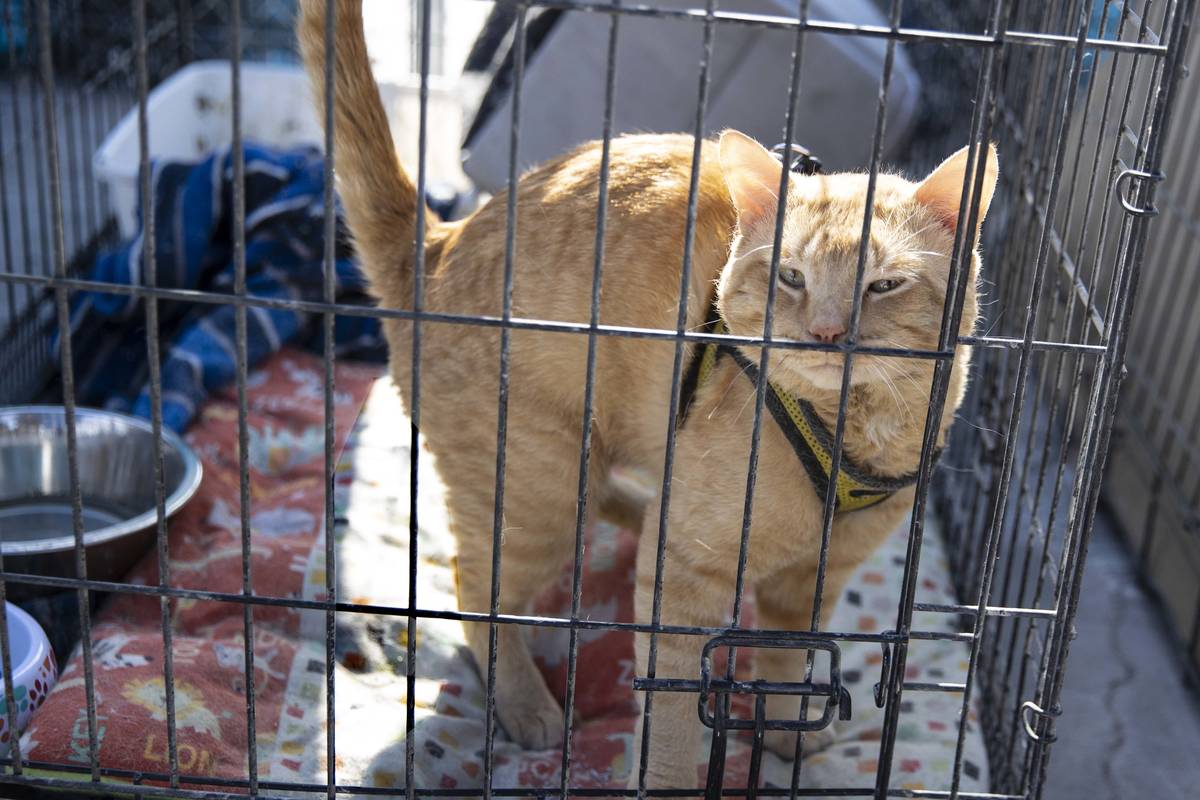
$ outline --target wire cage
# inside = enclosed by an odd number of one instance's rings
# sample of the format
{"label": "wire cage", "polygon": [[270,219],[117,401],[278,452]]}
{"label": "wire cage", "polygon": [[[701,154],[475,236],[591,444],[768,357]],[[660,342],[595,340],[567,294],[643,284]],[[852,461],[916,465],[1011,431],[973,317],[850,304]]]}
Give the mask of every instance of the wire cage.
{"label": "wire cage", "polygon": [[[883,713],[872,770],[848,785],[799,788],[805,758],[798,747],[791,786],[758,786],[764,720],[729,718],[729,696],[762,687],[714,678],[674,686],[649,674],[632,679],[645,695],[681,690],[717,692],[706,795],[1040,798],[1059,715],[1059,700],[1145,254],[1155,254],[1154,268],[1180,271],[1186,261],[1187,218],[1162,241],[1149,236],[1166,152],[1186,156],[1191,131],[1166,143],[1195,4],[1189,0],[992,0],[983,4],[882,2],[888,25],[858,25],[812,18],[804,1],[795,16],[756,16],[721,10],[715,0],[689,10],[619,2],[506,2],[513,29],[508,92],[521,98],[527,16],[542,8],[588,15],[608,36],[609,106],[597,110],[597,137],[612,137],[613,64],[624,19],[659,18],[698,28],[694,136],[704,137],[712,55],[725,30],[749,25],[793,34],[791,97],[779,98],[779,137],[788,142],[795,96],[804,104],[806,38],[819,35],[882,38],[888,51],[878,97],[862,98],[876,111],[870,180],[881,170],[881,137],[895,52],[901,46],[928,84],[928,106],[899,165],[916,174],[966,142],[977,158],[991,139],[1003,155],[1002,183],[982,236],[989,304],[976,334],[954,338],[963,294],[948,292],[937,351],[882,351],[884,355],[935,362],[928,430],[941,422],[955,344],[975,347],[971,387],[945,457],[935,466],[932,435],[926,436],[898,591],[882,623],[872,630],[772,632],[738,627],[692,631],[714,647],[781,647],[828,652],[832,667],[794,691],[826,702],[826,716],[851,714],[837,668],[839,648],[852,641],[880,648],[875,699]],[[244,269],[226,294],[158,287],[151,269],[137,285],[97,284],[84,274],[96,254],[119,239],[112,197],[99,189],[90,156],[126,110],[146,108],[149,90],[184,64],[207,58],[293,60],[291,3],[134,0],[131,7],[42,0],[1,0],[5,51],[0,81],[0,182],[5,196],[0,301],[0,404],[46,398],[65,404],[70,433],[76,405],[71,344],[69,299],[83,290],[104,291],[141,300],[153,426],[163,425],[159,341],[176,319],[158,317],[160,303],[230,305],[237,311],[242,590],[220,592],[176,586],[165,568],[167,532],[159,451],[156,585],[100,581],[86,577],[77,474],[73,473],[77,576],[52,578],[0,569],[0,588],[37,584],[76,593],[85,691],[75,763],[46,763],[26,756],[14,737],[0,779],[9,796],[40,796],[51,788],[92,796],[134,792],[144,797],[339,796],[520,796],[644,794],[645,789],[577,790],[570,785],[570,747],[562,753],[561,779],[536,790],[493,786],[492,704],[481,758],[485,779],[481,790],[417,786],[412,673],[408,677],[404,774],[393,787],[350,785],[338,775],[337,741],[330,733],[321,780],[295,783],[260,775],[255,742],[267,735],[253,708],[257,613],[277,607],[303,609],[324,619],[320,704],[331,725],[336,716],[335,623],[338,615],[372,613],[406,621],[405,658],[413,664],[418,620],[443,618],[569,631],[569,687],[573,687],[581,631],[638,627],[566,616],[549,618],[499,612],[467,614],[409,606],[365,608],[337,594],[335,537],[325,539],[325,597],[312,601],[257,593],[252,582],[245,319],[256,309],[288,308],[314,316],[324,329],[324,525],[335,530],[334,324],[340,318],[391,317],[429,325],[495,326],[505,332],[531,329],[587,338],[592,353],[601,337],[635,336],[670,343],[676,354],[671,419],[689,352],[721,336],[684,330],[684,296],[676,330],[629,329],[589,320],[523,320],[507,301],[502,317],[457,317],[420,311],[334,302],[334,202],[326,202],[323,301],[265,299],[246,291]],[[195,599],[239,605],[244,617],[247,758],[243,778],[219,778],[180,769],[170,609]],[[97,596],[158,597],[162,615],[169,757],[161,772],[131,771],[108,765],[101,753],[103,700],[96,698],[91,614]],[[931,691],[953,697],[957,743],[940,787],[905,787],[894,753],[912,696]],[[928,638],[960,642],[967,653],[961,681],[917,682],[906,677],[912,643]],[[945,537],[958,603],[920,603],[916,577],[932,528]],[[963,790],[964,748],[976,707],[989,761],[990,792]],[[721,767],[728,734],[739,728],[753,732],[751,777],[741,786],[728,782]],[[425,95],[432,64],[431,0],[417,4],[416,69]],[[0,624],[9,731],[16,729],[10,642]],[[411,539],[416,540],[417,406],[412,409]],[[417,185],[426,185],[427,114],[421,104]],[[960,242],[952,262],[953,286],[963,287],[970,242]],[[1161,330],[1137,356],[1152,385]],[[577,602],[586,495],[580,498],[573,594]],[[921,630],[913,621],[918,613],[954,620],[949,632]],[[241,120],[234,114],[234,170],[243,169]],[[799,344],[767,337],[747,341],[767,353]],[[585,488],[591,422],[584,422],[580,466]],[[512,108],[513,154],[522,131],[519,101]],[[246,224],[243,210],[230,231],[235,254]],[[1159,429],[1189,458],[1190,439]],[[1144,310],[1140,329],[1154,329],[1163,315]],[[1169,296],[1176,318],[1189,301],[1180,291]],[[149,152],[140,153],[141,186],[148,186]],[[825,549],[832,524],[832,494],[825,505]],[[1195,403],[1182,389],[1176,400],[1182,414]],[[406,579],[415,588],[419,566],[414,554]],[[978,204],[980,187],[964,186],[964,197]],[[753,449],[764,409],[760,388]],[[1168,472],[1155,471],[1155,487],[1170,482]],[[516,207],[509,205],[510,253]],[[665,795],[698,795],[684,786]],[[503,403],[508,373],[500,364]],[[1155,393],[1144,385],[1132,402]],[[571,736],[570,694],[564,723]]]}

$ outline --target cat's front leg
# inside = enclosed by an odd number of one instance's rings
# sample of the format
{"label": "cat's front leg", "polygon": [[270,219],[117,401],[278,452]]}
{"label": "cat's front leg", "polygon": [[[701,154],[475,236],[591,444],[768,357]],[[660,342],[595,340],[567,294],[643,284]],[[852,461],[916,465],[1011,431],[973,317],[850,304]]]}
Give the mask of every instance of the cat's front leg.
{"label": "cat's front leg", "polygon": [[[674,513],[664,554],[660,624],[666,626],[711,627],[727,625],[734,592],[737,557],[714,547],[696,535],[711,526],[713,520],[694,515],[697,509],[682,508],[678,514]],[[649,789],[691,789],[699,786],[698,765],[702,759],[701,749],[703,729],[697,710],[697,693],[657,691],[652,696],[645,786]],[[656,643],[655,678],[699,679],[701,651],[708,635],[658,634]],[[635,606],[638,622],[649,622],[652,618],[657,548],[657,510],[651,510],[639,544]],[[635,645],[639,675],[648,675],[651,635],[638,632]],[[634,743],[635,761],[629,782],[630,788],[638,788],[638,759],[642,750],[642,717],[639,713]]]}
{"label": "cat's front leg", "polygon": [[[811,560],[786,566],[771,573],[756,584],[755,590],[759,627],[763,629],[796,632],[811,630],[817,564]],[[756,677],[773,682],[802,682],[806,677],[807,651],[788,648],[763,648],[756,651]],[[823,583],[823,619],[828,620],[854,565],[829,564]],[[798,695],[769,695],[766,701],[766,715],[771,720],[799,720],[802,704]],[[795,732],[774,730],[766,733],[765,741],[766,747],[787,760],[795,758],[797,737]],[[826,729],[805,734],[804,753],[817,752],[829,746],[833,740],[832,730]],[[808,706],[807,719],[821,717],[822,701],[814,701]],[[814,681],[824,680],[820,674],[814,674]]]}

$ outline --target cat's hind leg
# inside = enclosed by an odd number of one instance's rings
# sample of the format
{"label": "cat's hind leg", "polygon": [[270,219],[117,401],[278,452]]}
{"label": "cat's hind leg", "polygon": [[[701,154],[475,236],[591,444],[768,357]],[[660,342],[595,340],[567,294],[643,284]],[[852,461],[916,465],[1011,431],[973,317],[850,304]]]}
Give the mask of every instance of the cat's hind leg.
{"label": "cat's hind leg", "polygon": [[[573,552],[579,467],[579,430],[553,414],[524,414],[511,416],[507,443],[497,611],[503,614],[526,614],[539,592],[562,576]],[[491,609],[494,506],[495,447],[457,447],[439,459],[439,470],[445,478],[452,527],[458,541],[458,592],[461,611],[487,613]],[[521,625],[499,622],[495,627],[495,707],[499,724],[511,738],[529,750],[559,747],[563,741],[563,711],[535,665]],[[491,636],[488,623],[464,623],[467,640],[483,680],[487,681]],[[602,475],[603,456],[593,448],[593,475]]]}

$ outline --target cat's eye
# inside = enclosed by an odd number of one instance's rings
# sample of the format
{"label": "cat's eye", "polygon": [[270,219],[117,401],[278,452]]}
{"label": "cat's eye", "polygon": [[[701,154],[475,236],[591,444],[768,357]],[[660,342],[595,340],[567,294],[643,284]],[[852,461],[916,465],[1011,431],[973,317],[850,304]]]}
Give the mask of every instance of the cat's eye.
{"label": "cat's eye", "polygon": [[785,284],[794,288],[801,289],[805,287],[805,282],[803,274],[797,269],[793,268],[781,268],[779,271],[779,277]]}
{"label": "cat's eye", "polygon": [[893,291],[903,283],[903,279],[883,279],[872,282],[868,287],[868,291],[877,294],[881,294]]}

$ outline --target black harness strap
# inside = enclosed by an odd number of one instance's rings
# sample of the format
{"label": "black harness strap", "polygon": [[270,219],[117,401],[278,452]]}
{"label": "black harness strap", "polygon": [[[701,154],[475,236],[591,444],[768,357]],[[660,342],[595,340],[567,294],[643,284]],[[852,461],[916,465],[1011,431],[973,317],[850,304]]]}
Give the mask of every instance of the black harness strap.
{"label": "black harness strap", "polygon": [[[768,380],[765,392],[765,404],[808,475],[819,498],[826,496],[832,471],[832,456],[834,437],[812,405],[806,400],[782,392]],[[918,476],[916,472],[892,478],[875,475],[861,468],[844,455],[838,472],[836,509],[840,511],[859,510],[883,501],[899,490],[915,484]],[[709,343],[697,348],[682,379],[677,427],[682,430],[701,384],[723,356],[731,357],[742,372],[756,385],[762,379],[756,365],[735,347],[720,343]],[[709,318],[701,329],[706,333],[723,333],[725,329],[714,300],[710,307]],[[940,447],[934,454],[935,459],[940,456]]]}

